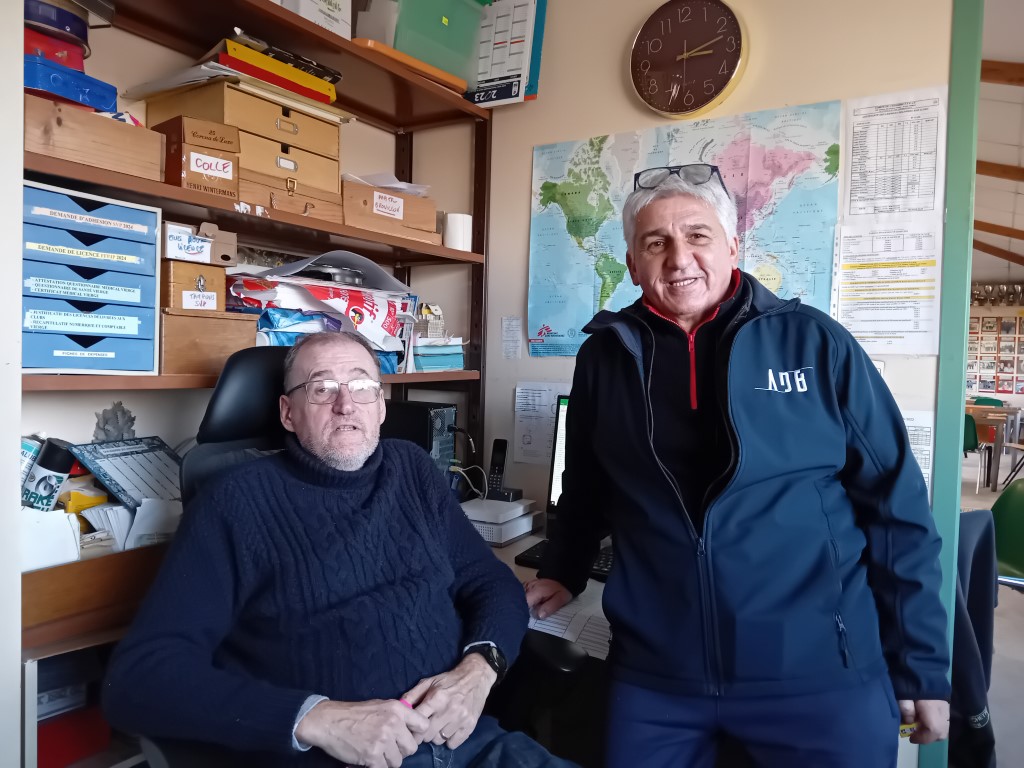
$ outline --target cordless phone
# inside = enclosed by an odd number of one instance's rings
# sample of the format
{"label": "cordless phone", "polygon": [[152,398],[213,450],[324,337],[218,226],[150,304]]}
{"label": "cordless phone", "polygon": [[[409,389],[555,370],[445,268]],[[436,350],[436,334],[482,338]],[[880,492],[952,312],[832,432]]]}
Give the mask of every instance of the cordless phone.
{"label": "cordless phone", "polygon": [[504,477],[507,455],[507,439],[495,439],[493,443],[490,466],[487,479],[488,489],[486,499],[503,499]]}

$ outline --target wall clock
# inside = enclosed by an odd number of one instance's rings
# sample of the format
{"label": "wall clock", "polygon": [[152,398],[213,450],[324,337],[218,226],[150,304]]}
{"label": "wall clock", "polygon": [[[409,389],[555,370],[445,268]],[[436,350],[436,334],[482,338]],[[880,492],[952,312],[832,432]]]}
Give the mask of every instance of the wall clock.
{"label": "wall clock", "polygon": [[719,0],[670,0],[657,9],[643,24],[633,43],[630,58],[630,75],[635,92],[647,106],[664,115],[674,117],[690,117],[715,107],[736,87],[747,61],[749,42],[739,18],[726,3]]}

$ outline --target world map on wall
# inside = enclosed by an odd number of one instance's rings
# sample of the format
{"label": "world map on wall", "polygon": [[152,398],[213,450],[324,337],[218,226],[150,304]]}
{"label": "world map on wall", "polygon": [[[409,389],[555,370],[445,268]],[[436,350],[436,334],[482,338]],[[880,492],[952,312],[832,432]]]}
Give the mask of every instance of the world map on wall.
{"label": "world map on wall", "polygon": [[530,240],[528,330],[531,356],[574,356],[585,339],[582,329],[600,309],[621,310],[640,296],[626,269],[621,211],[637,171],[652,167],[704,162],[718,166],[726,186],[737,202],[740,265],[782,298],[797,298],[828,313],[831,304],[835,228],[838,214],[840,102],[827,102],[673,125],[536,147],[534,153]]}

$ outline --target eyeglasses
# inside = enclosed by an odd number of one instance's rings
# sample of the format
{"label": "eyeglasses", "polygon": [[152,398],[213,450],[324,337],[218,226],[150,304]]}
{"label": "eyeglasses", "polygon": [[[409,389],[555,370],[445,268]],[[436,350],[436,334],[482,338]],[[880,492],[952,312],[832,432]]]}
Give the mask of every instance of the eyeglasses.
{"label": "eyeglasses", "polygon": [[382,387],[381,382],[370,379],[354,379],[347,382],[339,382],[335,380],[313,380],[305,382],[289,390],[285,394],[290,395],[300,389],[305,389],[305,396],[309,404],[320,405],[332,404],[338,399],[342,386],[346,387],[353,402],[359,404],[369,404],[378,400]]}
{"label": "eyeglasses", "polygon": [[726,188],[718,167],[710,164],[689,164],[682,165],[650,168],[636,173],[634,177],[634,192],[638,189],[654,190],[671,176],[675,175],[687,182],[696,185],[704,184],[710,181],[712,177],[716,177],[724,190]]}

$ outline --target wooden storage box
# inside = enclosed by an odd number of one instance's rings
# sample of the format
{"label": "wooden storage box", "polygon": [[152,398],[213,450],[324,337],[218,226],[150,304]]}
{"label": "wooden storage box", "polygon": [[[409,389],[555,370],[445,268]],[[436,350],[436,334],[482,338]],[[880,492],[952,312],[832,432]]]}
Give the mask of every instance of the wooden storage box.
{"label": "wooden storage box", "polygon": [[336,160],[340,157],[340,125],[312,116],[240,90],[235,84],[219,82],[189,90],[147,100],[147,118],[151,126],[181,115],[232,125],[243,131]]}
{"label": "wooden storage box", "polygon": [[238,177],[240,140],[238,128],[220,123],[188,117],[180,116],[153,126],[153,130],[167,136],[165,178],[169,184],[234,200],[238,199]]}
{"label": "wooden storage box", "polygon": [[161,317],[161,328],[162,340],[160,352],[161,360],[160,370],[162,374],[196,374],[219,375],[227,358],[235,351],[255,346],[258,315],[227,312],[213,312],[164,308]]}
{"label": "wooden storage box", "polygon": [[240,175],[240,183],[239,196],[241,201],[254,207],[259,206],[270,211],[281,211],[311,218],[343,224],[344,220],[341,195],[300,184],[293,179],[280,179],[243,168]]}
{"label": "wooden storage box", "polygon": [[364,229],[408,238],[437,245],[441,245],[441,235],[436,232],[436,204],[432,199],[403,194],[362,184],[345,181],[342,185],[342,193],[345,224]]}
{"label": "wooden storage box", "polygon": [[25,150],[31,152],[157,181],[164,180],[164,138],[161,134],[67,105],[25,94]]}
{"label": "wooden storage box", "polygon": [[225,305],[225,270],[217,265],[184,261],[166,260],[162,263],[160,302],[162,307],[210,312],[223,312]]}
{"label": "wooden storage box", "polygon": [[239,162],[243,169],[278,178],[283,180],[294,179],[296,183],[312,187],[336,194],[340,193],[340,166],[338,161],[283,143],[243,131],[240,135],[241,141],[241,151]]}

